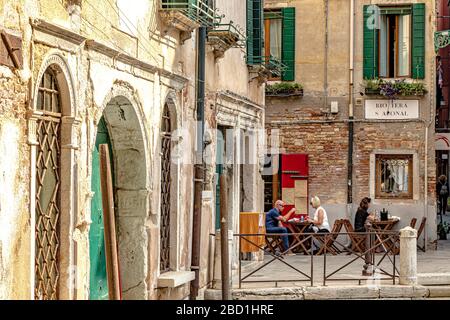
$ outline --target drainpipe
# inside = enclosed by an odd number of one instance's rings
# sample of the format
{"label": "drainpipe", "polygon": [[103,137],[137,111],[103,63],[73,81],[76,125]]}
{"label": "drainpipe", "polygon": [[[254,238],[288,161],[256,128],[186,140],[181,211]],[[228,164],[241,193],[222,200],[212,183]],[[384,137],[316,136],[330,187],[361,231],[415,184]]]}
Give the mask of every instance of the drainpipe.
{"label": "drainpipe", "polygon": [[349,62],[349,111],[348,109],[349,115],[349,129],[348,152],[348,199],[347,199],[349,210],[351,211],[350,205],[351,205],[353,201],[352,197],[353,179],[353,150],[354,128],[354,124],[353,105],[354,77],[354,34],[355,30],[354,25],[355,5],[354,0],[350,0],[350,39]]}
{"label": "drainpipe", "polygon": [[325,29],[324,50],[324,109],[326,110],[328,107],[328,29],[329,7],[329,0],[323,0],[326,2],[324,3],[325,9]]}
{"label": "drainpipe", "polygon": [[201,222],[202,210],[202,194],[204,183],[204,163],[203,159],[204,141],[204,129],[205,125],[204,121],[205,91],[205,68],[206,46],[206,27],[199,27],[197,37],[197,79],[196,83],[197,87],[196,99],[197,103],[197,151],[195,164],[194,187],[194,202],[192,248],[191,271],[195,271],[195,279],[191,282],[190,295],[190,300],[196,300],[199,291],[200,263]]}

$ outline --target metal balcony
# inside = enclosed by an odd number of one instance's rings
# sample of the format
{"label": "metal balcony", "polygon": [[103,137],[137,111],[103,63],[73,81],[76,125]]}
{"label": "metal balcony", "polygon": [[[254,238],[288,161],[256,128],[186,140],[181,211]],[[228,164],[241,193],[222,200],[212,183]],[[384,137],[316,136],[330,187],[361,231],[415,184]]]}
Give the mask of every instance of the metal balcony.
{"label": "metal balcony", "polygon": [[215,8],[208,4],[207,0],[160,0],[160,14],[165,23],[182,31],[189,32],[201,26],[212,28],[216,24],[220,23],[221,17],[218,16]]}
{"label": "metal balcony", "polygon": [[280,60],[272,56],[254,56],[247,59],[248,63],[252,66],[258,68],[260,73],[266,74],[278,77],[281,77],[282,73],[287,70],[287,66],[283,64]]}
{"label": "metal balcony", "polygon": [[215,25],[214,28],[208,31],[208,42],[214,49],[216,57],[221,57],[225,54],[223,53],[230,48],[245,48],[246,42],[245,37],[242,31],[231,21],[228,23],[221,24],[221,23]]}

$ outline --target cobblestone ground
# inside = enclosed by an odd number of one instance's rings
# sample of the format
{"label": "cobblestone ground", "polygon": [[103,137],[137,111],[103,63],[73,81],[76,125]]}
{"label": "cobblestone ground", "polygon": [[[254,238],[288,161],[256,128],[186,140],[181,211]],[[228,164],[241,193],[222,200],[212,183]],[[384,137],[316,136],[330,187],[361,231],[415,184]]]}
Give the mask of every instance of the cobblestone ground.
{"label": "cobblestone ground", "polygon": [[[326,285],[384,284],[392,284],[392,280],[380,280],[376,278],[364,277],[362,275],[364,261],[354,255],[341,254],[336,256],[326,255],[326,273],[330,279],[326,281]],[[243,283],[242,288],[289,287],[310,285],[311,283],[306,277],[280,261],[274,261],[245,280],[248,281],[268,281],[263,283]],[[437,250],[431,249],[424,253],[419,250],[417,254],[418,266],[418,273],[450,273],[450,240],[438,242]],[[297,255],[293,256],[285,257],[284,261],[306,274],[307,276],[311,276],[311,256]],[[323,285],[324,264],[325,256],[314,256],[313,263],[313,277],[314,285]],[[243,269],[242,276],[246,276],[253,270],[262,265],[261,263],[249,262],[244,261],[242,265]],[[393,270],[393,265],[386,256],[380,267],[391,274]],[[233,287],[238,287],[239,281],[238,277],[234,277]],[[273,258],[269,255],[266,255],[263,263],[268,262]],[[399,268],[399,256],[396,256],[396,261],[397,271]],[[450,221],[450,213],[443,218]],[[377,254],[377,262],[382,256],[381,254]],[[385,279],[386,275],[376,275]],[[357,259],[347,266],[344,266],[355,259]],[[357,278],[364,278],[361,281]],[[288,280],[287,282],[281,280]]]}

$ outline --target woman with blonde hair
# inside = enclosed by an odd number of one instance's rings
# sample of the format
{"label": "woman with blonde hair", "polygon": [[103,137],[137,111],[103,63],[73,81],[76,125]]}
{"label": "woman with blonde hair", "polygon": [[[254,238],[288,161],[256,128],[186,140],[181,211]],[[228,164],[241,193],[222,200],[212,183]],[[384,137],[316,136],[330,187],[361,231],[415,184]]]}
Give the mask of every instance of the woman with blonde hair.
{"label": "woman with blonde hair", "polygon": [[316,196],[312,198],[311,199],[310,203],[313,208],[316,209],[313,219],[309,218],[308,217],[308,222],[312,224],[314,232],[318,232],[323,233],[330,232],[330,227],[326,211],[321,205],[321,201],[320,201],[319,197]]}

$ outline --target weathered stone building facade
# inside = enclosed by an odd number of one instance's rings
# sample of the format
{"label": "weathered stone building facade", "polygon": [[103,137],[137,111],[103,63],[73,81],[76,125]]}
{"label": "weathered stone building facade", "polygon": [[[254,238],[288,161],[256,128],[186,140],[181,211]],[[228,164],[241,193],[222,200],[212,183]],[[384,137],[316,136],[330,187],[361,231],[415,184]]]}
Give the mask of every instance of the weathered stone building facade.
{"label": "weathered stone building facade", "polygon": [[[124,1],[0,0],[0,25],[11,39],[15,35],[22,40],[20,50],[14,54],[24,59],[20,67],[0,66],[0,183],[0,299],[92,299],[105,298],[105,280],[96,268],[97,256],[104,254],[101,235],[103,226],[98,189],[98,148],[101,143],[109,144],[112,157],[118,250],[121,276],[122,299],[180,299],[188,297],[191,279],[192,217],[194,208],[193,169],[195,150],[197,25],[183,18],[183,12],[174,19],[158,1],[138,0],[130,7]],[[216,226],[216,134],[214,129],[219,125],[233,130],[229,141],[235,161],[241,158],[241,136],[264,127],[264,84],[248,72],[244,49],[234,47],[219,53],[210,42],[207,46],[205,115],[207,126],[207,174],[202,203],[200,288],[205,288],[213,280],[215,240],[212,236]],[[262,183],[258,161],[242,166],[233,160],[228,167],[230,230],[239,231],[239,211],[262,211]],[[246,3],[219,0],[215,4],[225,16],[223,23],[233,21],[244,27],[246,23]],[[250,151],[256,159],[261,155],[262,142]],[[238,256],[236,240],[234,242],[234,264]]]}
{"label": "weathered stone building facade", "polygon": [[[302,84],[303,96],[270,93],[266,98],[266,128],[269,135],[275,130],[279,130],[281,153],[299,153],[309,155],[309,195],[319,195],[332,221],[339,218],[350,218],[352,222],[361,198],[368,196],[373,199],[372,207],[379,210],[388,209],[391,215],[400,216],[401,222],[394,228],[409,225],[411,218],[427,218],[426,235],[428,242],[436,239],[435,159],[434,150],[435,74],[433,35],[435,28],[435,1],[411,1],[395,0],[363,1],[304,0],[286,1],[266,0],[266,20],[274,19],[273,14],[285,8],[295,9],[295,77],[288,80]],[[426,93],[398,95],[393,100],[383,95],[379,88],[372,92],[369,86],[380,79],[386,82],[397,80],[425,87]],[[392,105],[383,113],[379,111],[383,103],[404,103],[403,108],[414,110],[413,114],[395,113]],[[394,179],[398,189],[403,182],[403,195],[396,195],[389,188],[389,179]],[[393,161],[407,163],[402,174],[392,168]],[[403,47],[396,46],[398,42],[402,42]],[[284,79],[276,79],[272,84]]]}

